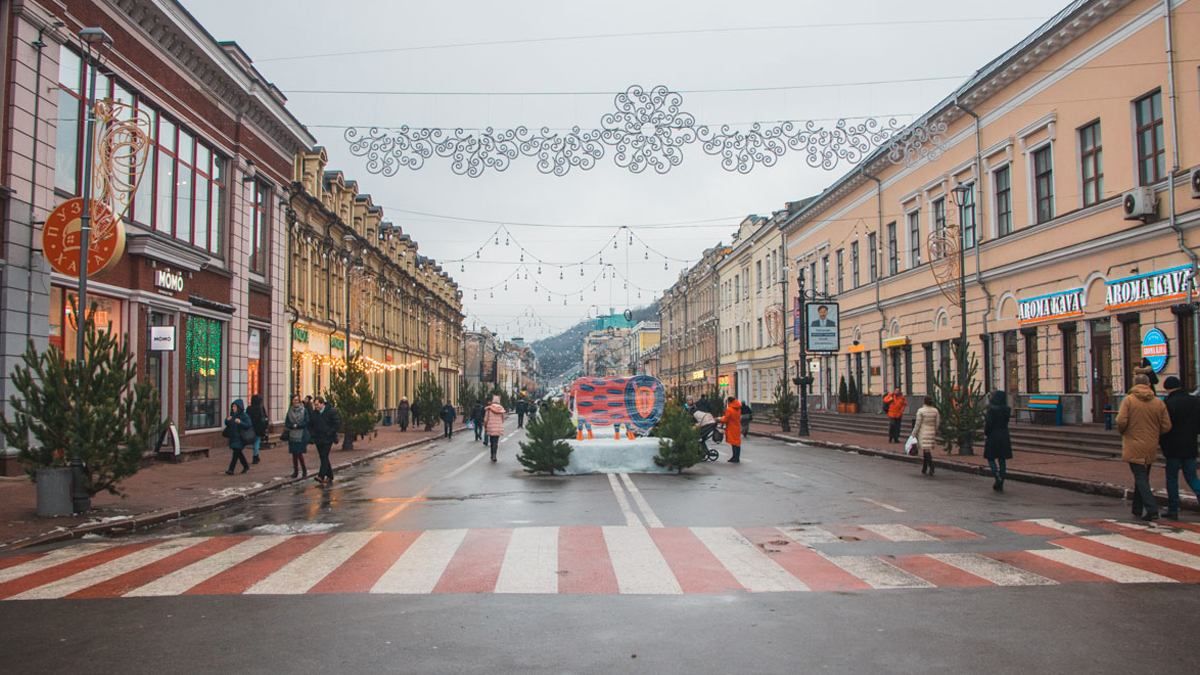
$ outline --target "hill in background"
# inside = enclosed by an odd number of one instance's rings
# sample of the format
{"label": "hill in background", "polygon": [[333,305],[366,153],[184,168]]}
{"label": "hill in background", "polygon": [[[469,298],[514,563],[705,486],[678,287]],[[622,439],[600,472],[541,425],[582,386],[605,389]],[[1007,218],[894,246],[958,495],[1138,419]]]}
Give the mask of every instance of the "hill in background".
{"label": "hill in background", "polygon": [[[546,383],[551,383],[563,376],[582,368],[582,351],[583,339],[594,327],[596,319],[587,319],[556,335],[532,342],[530,346],[537,355],[539,366]],[[657,302],[648,306],[632,309],[633,322],[646,321],[657,321],[659,312]]]}

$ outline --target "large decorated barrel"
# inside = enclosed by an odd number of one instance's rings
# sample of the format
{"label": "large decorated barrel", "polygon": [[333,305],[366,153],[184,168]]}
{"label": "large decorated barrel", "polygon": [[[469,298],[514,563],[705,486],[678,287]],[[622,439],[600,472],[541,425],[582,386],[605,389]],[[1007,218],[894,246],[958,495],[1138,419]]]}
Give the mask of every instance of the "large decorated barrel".
{"label": "large decorated barrel", "polygon": [[576,416],[594,426],[606,426],[631,424],[640,430],[647,431],[657,423],[663,412],[666,400],[666,391],[664,386],[656,377],[640,375],[631,377],[588,377],[576,379],[572,384],[571,390]]}

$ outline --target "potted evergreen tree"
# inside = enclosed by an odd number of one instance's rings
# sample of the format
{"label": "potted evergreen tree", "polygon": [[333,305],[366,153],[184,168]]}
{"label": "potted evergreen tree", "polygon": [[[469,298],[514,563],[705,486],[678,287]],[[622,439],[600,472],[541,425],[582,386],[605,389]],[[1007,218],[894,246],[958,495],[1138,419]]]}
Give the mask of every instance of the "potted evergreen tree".
{"label": "potted evergreen tree", "polygon": [[839,379],[838,396],[838,402],[837,411],[840,413],[845,413],[847,409],[847,404],[849,400],[849,396],[847,384],[845,377],[841,376]]}
{"label": "potted evergreen tree", "polygon": [[553,476],[556,471],[562,471],[567,467],[572,448],[565,440],[574,437],[575,431],[569,410],[560,402],[554,402],[540,414],[532,418],[526,426],[529,441],[519,442],[522,452],[516,457],[527,473],[548,473]]}
{"label": "potted evergreen tree", "polygon": [[858,413],[859,409],[860,393],[854,376],[851,373],[849,380],[847,395],[847,408],[846,412],[854,414]]}
{"label": "potted evergreen tree", "polygon": [[681,473],[685,469],[694,465],[700,460],[700,450],[699,433],[694,424],[693,417],[679,404],[673,402],[668,404],[656,428],[656,434],[659,438],[659,452],[654,459],[656,465]]}
{"label": "potted evergreen tree", "polygon": [[375,398],[365,371],[360,351],[352,355],[345,368],[333,369],[327,398],[341,418],[341,431],[343,435],[342,450],[352,450],[354,440],[372,432],[379,419],[375,406]]}
{"label": "potted evergreen tree", "polygon": [[775,389],[774,413],[780,422],[782,432],[790,432],[790,423],[791,417],[798,409],[798,398],[787,385],[787,378],[781,378]]}
{"label": "potted evergreen tree", "polygon": [[423,423],[425,432],[431,431],[434,425],[439,419],[440,411],[443,404],[444,392],[440,386],[431,374],[426,373],[417,387],[415,394],[415,403],[418,409],[418,419],[414,419],[414,424],[418,422]]}

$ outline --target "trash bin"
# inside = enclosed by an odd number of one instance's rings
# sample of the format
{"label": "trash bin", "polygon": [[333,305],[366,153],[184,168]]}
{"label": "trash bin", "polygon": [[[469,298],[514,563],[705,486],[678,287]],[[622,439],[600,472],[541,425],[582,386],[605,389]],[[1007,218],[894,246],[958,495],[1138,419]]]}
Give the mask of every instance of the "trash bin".
{"label": "trash bin", "polygon": [[41,468],[36,471],[36,487],[37,515],[41,517],[73,516],[72,481],[73,470],[69,467],[58,467],[56,468]]}

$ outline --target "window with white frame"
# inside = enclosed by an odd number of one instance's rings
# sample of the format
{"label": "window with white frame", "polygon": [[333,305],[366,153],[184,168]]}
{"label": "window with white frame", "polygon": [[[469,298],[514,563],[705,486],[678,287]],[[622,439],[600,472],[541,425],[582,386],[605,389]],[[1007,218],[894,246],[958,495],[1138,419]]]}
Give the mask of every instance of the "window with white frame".
{"label": "window with white frame", "polygon": [[1001,237],[1010,234],[1013,230],[1011,183],[1011,168],[1008,164],[993,171],[993,181],[997,235]]}
{"label": "window with white frame", "polygon": [[911,269],[922,265],[921,252],[921,243],[920,214],[919,209],[908,213],[906,216],[907,220],[910,266]]}
{"label": "window with white frame", "polygon": [[1035,222],[1040,223],[1046,222],[1054,218],[1053,158],[1051,145],[1048,143],[1033,152],[1033,166]]}

